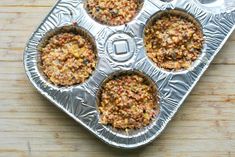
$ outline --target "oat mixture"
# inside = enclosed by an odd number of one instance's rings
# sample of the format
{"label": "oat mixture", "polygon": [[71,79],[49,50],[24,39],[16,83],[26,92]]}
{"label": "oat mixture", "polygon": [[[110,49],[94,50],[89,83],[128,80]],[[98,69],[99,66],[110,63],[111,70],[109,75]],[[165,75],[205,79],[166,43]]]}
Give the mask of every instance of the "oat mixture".
{"label": "oat mixture", "polygon": [[95,19],[103,24],[112,25],[112,26],[117,25],[121,25],[126,23],[132,20],[133,18],[137,13],[140,4],[139,0],[87,0],[86,8],[87,8],[89,14]]}
{"label": "oat mixture", "polygon": [[156,94],[156,90],[151,86],[150,82],[141,76],[134,74],[122,75],[114,77],[114,79],[108,80],[103,86],[101,90],[100,99],[99,109],[101,117],[101,123],[106,125],[110,125],[118,129],[135,129],[147,126],[156,115],[157,113],[157,107],[156,105],[157,101]]}
{"label": "oat mixture", "polygon": [[56,85],[65,86],[77,84],[82,83],[90,76],[92,72],[95,68],[96,62],[96,55],[94,51],[94,48],[91,42],[82,36],[77,34],[69,33],[62,33],[56,35],[49,39],[48,43],[41,49],[41,57],[42,67],[44,74],[48,77],[50,81]]}
{"label": "oat mixture", "polygon": [[198,26],[190,20],[185,18],[178,15],[166,14],[157,19],[150,25],[145,29],[145,45],[147,52],[148,57],[158,66],[165,69],[170,70],[177,70],[186,69],[190,67],[193,61],[197,59],[201,53],[203,46],[204,39],[203,38],[203,34]]}

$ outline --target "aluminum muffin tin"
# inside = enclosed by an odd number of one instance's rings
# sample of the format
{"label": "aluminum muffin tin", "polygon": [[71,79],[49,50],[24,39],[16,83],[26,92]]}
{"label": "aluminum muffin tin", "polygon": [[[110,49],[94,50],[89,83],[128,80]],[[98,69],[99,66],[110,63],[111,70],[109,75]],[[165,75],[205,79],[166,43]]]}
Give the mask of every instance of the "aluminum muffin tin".
{"label": "aluminum muffin tin", "polygon": [[[118,26],[109,26],[100,24],[90,17],[84,7],[85,0],[59,0],[31,37],[25,49],[24,56],[24,64],[26,72],[30,80],[37,90],[59,108],[107,144],[120,148],[130,149],[142,146],[151,142],[160,134],[177,111],[198,81],[213,59],[222,47],[235,27],[235,2],[230,0],[225,1],[217,0],[175,0],[166,2],[159,0],[145,0],[141,9],[132,21],[124,25]],[[103,81],[110,77],[115,73],[122,72],[126,72],[136,71],[145,75],[153,80],[159,93],[160,112],[150,125],[142,129],[132,130],[128,132],[117,130],[111,127],[103,125],[99,123],[99,113],[97,107],[97,95]],[[201,26],[205,40],[204,47],[201,55],[188,70],[176,71],[168,71],[159,68],[147,57],[144,45],[144,29],[148,21],[157,13],[173,9],[183,12],[185,16],[192,15]],[[54,85],[44,77],[39,65],[40,59],[40,54],[37,48],[47,33],[62,26],[74,25],[86,32],[92,38],[97,49],[98,57],[98,62],[95,70],[90,78],[85,83],[68,87],[59,87]]]}

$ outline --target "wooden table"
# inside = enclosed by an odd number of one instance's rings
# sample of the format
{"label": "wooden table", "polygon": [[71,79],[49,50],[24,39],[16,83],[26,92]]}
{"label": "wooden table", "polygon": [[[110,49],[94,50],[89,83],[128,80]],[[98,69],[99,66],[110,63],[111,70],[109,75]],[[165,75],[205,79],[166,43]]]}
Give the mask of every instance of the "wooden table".
{"label": "wooden table", "polygon": [[25,45],[32,32],[46,15],[56,0],[1,0],[0,3],[0,157],[26,157],[30,156],[37,157],[68,157],[79,156],[86,157],[123,156],[138,157],[142,156],[149,157],[154,156],[181,157],[188,156],[199,157],[203,156],[208,157],[216,157],[218,156],[235,157],[235,32],[231,37],[202,78],[181,108],[162,134],[151,144],[143,148],[132,151],[121,151],[110,147],[98,140],[92,135],[49,102],[35,90],[27,78],[23,69],[22,56]]}

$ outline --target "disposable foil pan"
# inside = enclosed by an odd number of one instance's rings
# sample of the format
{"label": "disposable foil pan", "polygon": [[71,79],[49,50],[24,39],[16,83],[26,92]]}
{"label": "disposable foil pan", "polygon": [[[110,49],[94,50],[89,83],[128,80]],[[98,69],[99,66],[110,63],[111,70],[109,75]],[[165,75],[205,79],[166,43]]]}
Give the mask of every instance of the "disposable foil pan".
{"label": "disposable foil pan", "polygon": [[[103,141],[112,146],[128,149],[135,148],[142,146],[151,142],[161,133],[183,102],[197,82],[226,41],[231,34],[235,27],[235,2],[230,0],[175,0],[166,2],[158,0],[144,0],[143,5],[138,14],[131,22],[120,26],[109,26],[100,24],[90,17],[84,7],[85,1],[79,0],[59,0],[31,37],[25,49],[24,56],[24,64],[26,72],[30,80],[37,90],[59,108]],[[129,132],[119,131],[99,123],[99,113],[97,109],[97,94],[103,81],[115,73],[121,71],[137,71],[147,76],[153,80],[158,90],[159,94],[160,112],[150,125],[144,128]],[[179,71],[168,71],[159,68],[147,57],[144,45],[144,28],[150,18],[160,11],[173,10],[185,12],[185,16],[189,15],[194,17],[200,24],[204,35],[205,41],[201,56],[194,63],[192,67],[187,70]],[[69,87],[58,87],[50,83],[43,75],[39,65],[40,59],[37,47],[43,39],[46,34],[60,27],[66,26],[74,24],[90,34],[93,39],[97,49],[98,57],[98,62],[95,70],[90,78],[85,83]],[[113,42],[126,53],[119,53],[112,46]]]}

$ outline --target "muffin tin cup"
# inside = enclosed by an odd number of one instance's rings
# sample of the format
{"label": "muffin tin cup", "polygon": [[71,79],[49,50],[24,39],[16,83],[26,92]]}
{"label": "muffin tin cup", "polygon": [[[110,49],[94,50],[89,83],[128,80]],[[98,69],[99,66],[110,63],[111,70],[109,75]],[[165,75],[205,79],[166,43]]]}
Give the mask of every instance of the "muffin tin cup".
{"label": "muffin tin cup", "polygon": [[[37,61],[38,63],[38,67],[37,67],[39,71],[41,76],[43,76],[44,80],[45,81],[51,84],[55,88],[59,89],[63,88],[66,89],[70,88],[74,86],[77,86],[78,84],[69,85],[65,86],[59,85],[61,86],[53,85],[53,84],[47,77],[43,72],[42,68],[41,53],[42,53],[41,50],[43,48],[47,45],[49,41],[52,37],[61,33],[68,33],[80,35],[85,39],[92,44],[93,48],[93,51],[96,56],[96,60],[95,61],[97,66],[98,59],[97,58],[97,50],[94,39],[92,37],[89,32],[88,32],[84,29],[78,26],[75,25],[77,24],[71,24],[71,25],[59,27],[51,30],[47,32],[41,40],[37,47],[38,55]],[[89,80],[90,77],[89,77],[85,80]],[[95,72],[93,71],[92,71],[91,75]]]}
{"label": "muffin tin cup", "polygon": [[[147,132],[146,131],[155,125],[153,124],[158,120],[160,108],[159,103],[159,99],[160,97],[158,93],[158,88],[154,82],[151,78],[145,75],[145,74],[135,70],[129,70],[125,71],[122,70],[118,71],[117,71],[109,75],[101,84],[98,91],[96,96],[97,110],[98,112],[98,108],[100,105],[101,97],[101,93],[103,85],[107,83],[109,81],[116,77],[123,76],[127,76],[133,74],[135,74],[141,77],[146,81],[149,86],[151,86],[154,92],[153,94],[155,97],[154,103],[156,108],[155,109],[156,113],[150,121],[149,125],[147,127],[143,127],[138,129],[117,129],[113,127],[110,125],[105,126],[106,129],[115,134],[118,134],[124,137],[128,137],[132,136],[133,137],[138,136],[139,133]],[[100,118],[100,113],[99,116]]]}
{"label": "muffin tin cup", "polygon": [[[174,9],[168,9],[161,11],[160,11],[156,13],[148,20],[146,24],[145,29],[147,28],[151,28],[151,27],[155,21],[156,21],[162,17],[170,15],[175,15],[183,18],[188,20],[188,21],[192,22],[202,35],[203,37],[203,32],[202,27],[199,21],[193,17],[194,16],[189,13],[188,13],[181,9],[178,8]],[[161,68],[162,71],[178,73],[186,73],[191,70],[192,70],[196,67],[202,62],[203,62],[203,58],[205,57],[206,53],[205,45],[203,46],[201,50],[201,53],[198,58],[194,61],[192,63],[189,68],[185,69],[178,69],[170,70],[163,68]],[[147,57],[154,63],[152,64],[156,64],[150,57]],[[144,40],[145,40],[145,36],[143,36]],[[145,41],[143,42],[146,43]],[[155,65],[157,66],[159,65]]]}
{"label": "muffin tin cup", "polygon": [[[93,18],[92,16],[94,15],[89,14],[89,9],[87,7],[88,2],[87,1],[89,0],[84,0],[83,4],[84,8],[85,9],[87,13],[90,17],[91,18],[98,23],[102,25],[104,25],[109,26],[109,22],[111,21],[109,21],[106,23],[102,22],[104,23],[100,22],[103,21],[98,18]],[[133,19],[137,16],[142,8],[144,1],[145,0],[137,0],[138,6],[136,10],[136,12],[132,18]],[[117,24],[119,25],[110,25],[114,27],[116,26],[120,26],[122,24]],[[126,21],[126,23],[133,21],[131,19],[130,21]]]}
{"label": "muffin tin cup", "polygon": [[[37,90],[59,108],[103,141],[112,146],[125,149],[132,149],[142,146],[151,142],[160,134],[177,111],[209,65],[215,56],[222,47],[235,28],[235,5],[229,5],[229,11],[221,9],[219,12],[212,12],[208,7],[196,0],[174,0],[170,2],[165,2],[158,0],[145,0],[142,8],[133,20],[121,26],[109,26],[98,23],[89,16],[84,7],[85,1],[63,0],[59,0],[45,19],[33,34],[28,43],[25,49],[24,56],[24,64],[27,76]],[[99,116],[97,96],[101,86],[104,81],[115,73],[124,71],[133,72],[138,72],[150,78],[154,83],[157,88],[160,106],[160,110],[158,115],[151,124],[141,129],[138,129],[128,134],[118,130],[102,125],[99,121]],[[173,9],[180,10],[194,18],[201,26],[205,40],[204,47],[201,55],[191,68],[181,71],[167,71],[158,67],[147,57],[144,45],[144,30],[147,23],[151,17],[162,11],[167,11]],[[59,87],[54,85],[44,77],[39,67],[40,59],[40,53],[37,48],[47,35],[47,33],[70,25],[74,25],[84,30],[94,39],[97,50],[97,58],[98,60],[96,68],[91,77],[82,84],[66,87]]]}

